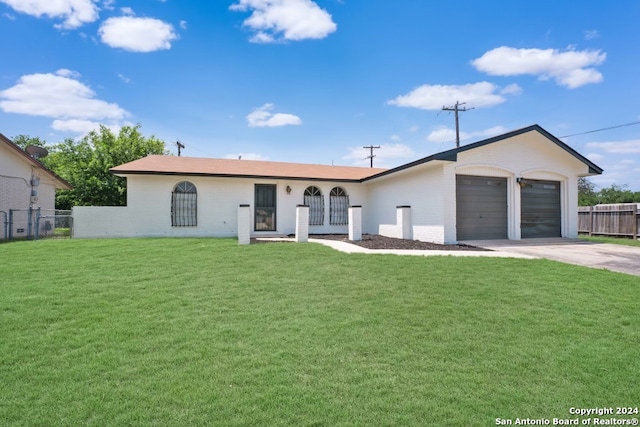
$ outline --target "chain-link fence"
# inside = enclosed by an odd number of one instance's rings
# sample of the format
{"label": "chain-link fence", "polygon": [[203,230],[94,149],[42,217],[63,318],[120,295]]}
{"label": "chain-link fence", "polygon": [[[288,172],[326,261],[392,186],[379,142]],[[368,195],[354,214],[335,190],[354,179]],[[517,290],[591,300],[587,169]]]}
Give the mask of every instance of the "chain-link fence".
{"label": "chain-link fence", "polygon": [[22,239],[31,240],[36,240],[44,238],[69,238],[72,236],[73,220],[70,210],[60,210],[33,208],[27,209],[11,209],[5,214],[0,213],[0,221],[3,221],[1,228],[2,230],[2,240],[18,240]]}
{"label": "chain-link fence", "polygon": [[8,240],[8,213],[4,211],[0,211],[0,242]]}
{"label": "chain-link fence", "polygon": [[40,210],[40,215],[38,219],[38,234],[35,238],[70,238],[72,234],[73,222],[73,218],[70,210],[44,210]]}

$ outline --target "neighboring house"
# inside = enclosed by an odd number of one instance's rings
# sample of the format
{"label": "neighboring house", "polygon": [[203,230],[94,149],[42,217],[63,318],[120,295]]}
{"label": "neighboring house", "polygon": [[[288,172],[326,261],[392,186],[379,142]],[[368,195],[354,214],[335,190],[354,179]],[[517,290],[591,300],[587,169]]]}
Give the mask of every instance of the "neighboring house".
{"label": "neighboring house", "polygon": [[[33,226],[35,219],[34,210],[40,208],[43,215],[46,213],[52,215],[55,209],[55,193],[57,189],[72,189],[71,185],[35,159],[5,136],[0,133],[0,240],[6,239],[9,234],[16,238],[25,238],[30,230],[29,223]],[[44,230],[47,226],[45,220],[38,225]],[[9,224],[10,215],[14,221]],[[32,216],[28,213],[32,207]],[[36,231],[31,228],[32,234]]]}
{"label": "neighboring house", "polygon": [[238,231],[237,213],[239,205],[251,205],[251,236],[284,235],[295,233],[296,205],[309,205],[309,233],[347,233],[348,227],[347,206],[361,205],[362,232],[442,243],[483,239],[518,239],[532,237],[577,237],[578,177],[601,174],[603,170],[536,124],[529,127],[437,154],[388,170],[354,167],[166,156],[150,156],[113,168],[112,173],[127,178],[127,207],[74,207],[74,232],[76,237],[139,236],[236,236]]}

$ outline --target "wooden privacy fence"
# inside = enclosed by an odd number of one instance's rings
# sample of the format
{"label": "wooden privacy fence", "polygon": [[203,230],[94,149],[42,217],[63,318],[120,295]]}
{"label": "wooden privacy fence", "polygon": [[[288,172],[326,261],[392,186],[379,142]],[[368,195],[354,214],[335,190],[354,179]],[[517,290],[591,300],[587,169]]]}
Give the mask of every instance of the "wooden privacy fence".
{"label": "wooden privacy fence", "polygon": [[638,238],[639,224],[639,216],[640,210],[637,203],[619,204],[601,205],[582,207],[578,207],[578,232],[593,235],[604,235],[625,237]]}

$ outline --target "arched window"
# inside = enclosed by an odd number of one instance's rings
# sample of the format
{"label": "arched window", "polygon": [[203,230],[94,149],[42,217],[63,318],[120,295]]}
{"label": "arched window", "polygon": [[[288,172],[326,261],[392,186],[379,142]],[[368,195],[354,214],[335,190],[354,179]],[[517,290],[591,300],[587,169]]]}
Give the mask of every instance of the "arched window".
{"label": "arched window", "polygon": [[330,225],[344,225],[348,224],[348,216],[349,198],[345,190],[340,187],[335,187],[331,190],[330,197]]}
{"label": "arched window", "polygon": [[175,185],[172,193],[171,218],[172,226],[178,227],[193,226],[197,226],[197,191],[195,186],[191,182],[183,181]]}
{"label": "arched window", "polygon": [[309,206],[309,225],[323,225],[324,221],[324,201],[321,190],[318,187],[312,186],[305,188],[304,197],[304,204]]}

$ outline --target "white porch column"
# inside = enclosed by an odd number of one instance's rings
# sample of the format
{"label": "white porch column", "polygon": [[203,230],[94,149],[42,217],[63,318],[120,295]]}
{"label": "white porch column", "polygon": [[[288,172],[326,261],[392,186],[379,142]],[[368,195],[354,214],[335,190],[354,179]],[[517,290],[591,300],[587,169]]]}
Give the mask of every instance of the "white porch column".
{"label": "white porch column", "polygon": [[411,206],[397,206],[397,225],[399,229],[402,239],[412,239],[412,233],[411,210]]}
{"label": "white porch column", "polygon": [[309,206],[303,205],[297,205],[296,212],[296,217],[295,242],[307,242],[309,233]]}
{"label": "white porch column", "polygon": [[240,204],[238,210],[238,218],[237,222],[238,230],[238,245],[246,245],[250,244],[250,232],[251,228],[250,213],[250,204]]}
{"label": "white porch column", "polygon": [[362,240],[362,206],[350,206],[348,209],[348,239],[351,241],[358,241]]}

